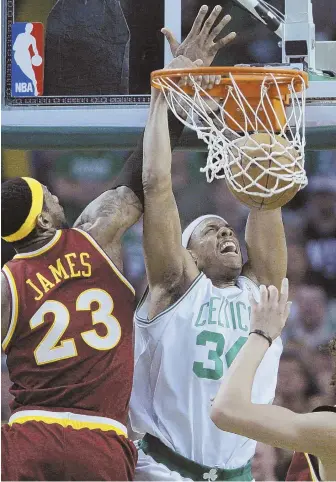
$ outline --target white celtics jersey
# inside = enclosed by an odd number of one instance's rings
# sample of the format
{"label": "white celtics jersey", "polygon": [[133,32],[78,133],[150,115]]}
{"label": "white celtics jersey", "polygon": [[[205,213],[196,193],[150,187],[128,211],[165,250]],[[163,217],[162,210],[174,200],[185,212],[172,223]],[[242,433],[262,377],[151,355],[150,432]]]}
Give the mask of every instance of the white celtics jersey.
{"label": "white celtics jersey", "polygon": [[[254,455],[256,442],[241,436],[221,431],[212,422],[209,415],[212,400],[216,395],[222,380],[235,357],[246,341],[250,330],[250,315],[251,311],[248,295],[251,290],[258,297],[260,291],[253,282],[244,276],[239,277],[235,286],[222,289],[215,287],[204,274],[200,274],[182,298],[152,320],[148,321],[148,296],[146,293],[135,312],[135,368],[130,417],[133,430],[140,433],[149,433],[157,437],[166,445],[185,457],[203,465],[228,469],[242,467]],[[275,392],[279,360],[282,350],[282,341],[278,338],[267,352],[256,374],[252,395],[252,402],[264,404],[272,402]]]}

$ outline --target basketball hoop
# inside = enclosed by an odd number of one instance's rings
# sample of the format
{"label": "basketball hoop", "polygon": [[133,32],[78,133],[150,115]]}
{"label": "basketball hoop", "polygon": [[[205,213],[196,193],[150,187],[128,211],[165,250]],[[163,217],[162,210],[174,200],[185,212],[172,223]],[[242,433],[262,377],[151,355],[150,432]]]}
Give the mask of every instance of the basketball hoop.
{"label": "basketball hoop", "polygon": [[[203,140],[208,146],[207,165],[200,171],[206,173],[207,182],[211,182],[215,179],[225,178],[233,190],[264,198],[282,193],[295,185],[299,190],[308,183],[304,167],[305,123],[305,95],[308,82],[308,74],[302,71],[263,67],[238,67],[205,67],[185,69],[159,70],[151,73],[151,84],[162,91],[171,110],[184,125],[197,132],[198,138]],[[205,91],[200,84],[200,77],[205,75],[220,76],[220,83]],[[259,133],[268,134],[269,144],[261,148],[256,140]],[[265,174],[272,176],[277,181],[266,185],[258,182]],[[257,166],[261,173],[255,180],[250,174],[251,167]],[[244,183],[236,182],[237,175],[245,175]],[[181,85],[180,77],[188,77],[188,85]],[[254,149],[258,155],[252,154]]]}

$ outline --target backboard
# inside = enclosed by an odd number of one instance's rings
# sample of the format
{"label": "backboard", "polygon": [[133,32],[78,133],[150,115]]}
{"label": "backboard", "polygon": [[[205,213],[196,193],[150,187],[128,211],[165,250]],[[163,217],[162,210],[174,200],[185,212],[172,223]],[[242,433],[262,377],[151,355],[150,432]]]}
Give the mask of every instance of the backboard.
{"label": "backboard", "polygon": [[[84,128],[92,126],[103,127],[140,127],[144,125],[150,90],[149,77],[152,70],[163,66],[170,58],[170,49],[164,46],[164,36],[159,32],[164,24],[177,33],[180,29],[180,2],[173,0],[140,1],[118,0],[93,0],[89,2],[64,0],[43,2],[39,0],[7,0],[3,6],[3,56],[6,60],[6,68],[3,72],[2,123],[6,137],[7,128],[12,129],[34,126],[38,128]],[[24,58],[22,66],[24,74],[13,79],[13,69],[20,60],[13,30],[19,24],[22,40],[26,35],[27,22],[43,24],[44,30],[44,90],[42,95],[24,95],[30,83],[29,72],[25,71]],[[98,33],[101,38],[97,41]]]}
{"label": "backboard", "polygon": [[[67,4],[78,5],[79,10],[87,3],[82,0],[48,0],[8,0],[4,6],[3,58],[7,58],[6,69],[3,73],[2,124],[3,146],[21,148],[73,148],[78,147],[130,148],[135,144],[147,118],[150,71],[162,67],[170,58],[170,50],[159,29],[164,25],[171,29],[179,40],[187,34],[199,8],[204,3],[200,0],[162,0],[152,1],[109,0],[110,5],[117,10],[111,22],[119,28],[119,41],[124,55],[117,65],[122,73],[116,87],[107,83],[105,90],[92,90],[92,85],[97,86],[96,78],[91,79],[91,86],[81,86],[77,92],[70,84],[76,76],[76,48],[83,55],[82,33],[94,28],[91,24],[84,29],[82,16],[71,20],[80,25],[78,35],[59,32],[60,15],[66,11]],[[45,27],[44,95],[38,97],[12,96],[12,76],[13,49],[12,28],[13,22],[40,22]],[[247,12],[234,5],[231,0],[225,0],[221,3],[224,11],[232,14],[232,28],[238,32],[237,40],[216,58],[216,65],[233,65],[239,63],[282,62],[279,37]],[[336,79],[313,74],[308,92],[307,111],[307,138],[308,148],[336,148],[335,142],[329,134],[336,127]],[[335,36],[334,26],[336,21],[333,17],[335,9],[332,0],[324,0],[324,9],[318,0],[313,0],[313,9],[316,20],[317,38],[323,38],[325,42],[316,42],[316,68],[336,71]],[[74,42],[76,47],[72,52],[73,69],[68,69],[70,81],[61,76],[56,86],[54,80],[60,72],[50,67],[50,58],[55,63],[54,39],[64,41],[65,53]],[[186,133],[182,148],[202,150],[204,146],[190,133]],[[286,0],[270,0],[274,7],[284,10]],[[100,0],[92,0],[91,4],[99,11]],[[210,8],[219,3],[212,0],[207,2]],[[90,47],[87,52],[92,56],[95,51]],[[56,63],[65,60],[56,58]]]}

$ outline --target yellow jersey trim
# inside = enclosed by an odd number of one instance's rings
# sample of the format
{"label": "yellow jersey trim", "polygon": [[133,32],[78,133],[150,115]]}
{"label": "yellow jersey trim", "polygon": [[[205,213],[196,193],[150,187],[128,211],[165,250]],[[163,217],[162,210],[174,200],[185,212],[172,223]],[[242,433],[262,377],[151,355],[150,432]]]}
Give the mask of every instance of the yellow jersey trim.
{"label": "yellow jersey trim", "polygon": [[309,454],[305,453],[304,454],[306,459],[308,463],[309,468],[312,481],[314,482],[318,482],[318,477],[317,477],[314,469],[310,460]]}
{"label": "yellow jersey trim", "polygon": [[41,214],[43,207],[43,201],[44,197],[43,188],[41,183],[35,179],[28,177],[21,177],[28,185],[31,191],[32,199],[32,203],[27,217],[24,222],[18,230],[10,235],[6,236],[3,236],[3,239],[8,242],[15,242],[19,241],[29,235],[35,227],[37,218],[39,214]]}
{"label": "yellow jersey trim", "polygon": [[68,412],[52,412],[35,410],[19,411],[9,418],[9,425],[18,424],[23,424],[30,421],[41,422],[48,424],[57,424],[66,427],[71,427],[76,430],[79,430],[85,428],[92,430],[97,429],[104,431],[113,431],[120,435],[127,437],[127,430],[124,425],[112,419],[102,417],[81,415]]}
{"label": "yellow jersey trim", "polygon": [[57,230],[55,235],[54,236],[47,244],[40,248],[34,251],[16,254],[13,259],[27,259],[35,257],[43,254],[50,250],[59,240],[61,236],[62,232],[61,230]]}
{"label": "yellow jersey trim", "polygon": [[6,336],[2,343],[2,347],[5,352],[8,346],[8,345],[12,338],[17,324],[18,314],[18,294],[14,278],[9,268],[5,264],[3,267],[3,272],[7,279],[9,286],[11,294],[11,318],[9,328]]}
{"label": "yellow jersey trim", "polygon": [[106,260],[111,267],[112,269],[122,282],[130,289],[133,294],[134,296],[135,294],[135,290],[131,284],[129,282],[119,270],[112,261],[107,255],[104,251],[89,233],[87,233],[87,232],[77,228],[72,228],[79,232],[89,240],[89,241]]}

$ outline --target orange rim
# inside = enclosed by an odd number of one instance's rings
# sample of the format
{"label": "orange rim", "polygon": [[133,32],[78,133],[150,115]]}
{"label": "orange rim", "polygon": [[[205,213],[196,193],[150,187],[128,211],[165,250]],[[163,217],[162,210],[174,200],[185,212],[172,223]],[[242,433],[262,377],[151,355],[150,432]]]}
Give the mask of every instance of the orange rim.
{"label": "orange rim", "polygon": [[[208,94],[218,95],[220,91],[222,94],[227,90],[227,86],[232,85],[231,75],[239,86],[246,84],[251,86],[255,90],[256,85],[262,85],[268,75],[273,75],[278,85],[284,87],[292,84],[297,92],[303,91],[304,87],[308,88],[308,73],[292,69],[279,69],[263,67],[200,67],[198,68],[172,69],[162,69],[151,72],[151,85],[156,88],[161,89],[160,85],[157,81],[161,79],[168,79],[166,78],[176,79],[191,74],[195,76],[206,75],[221,75],[221,81],[219,85],[215,85],[212,89],[207,89]],[[179,86],[189,95],[192,91],[189,86]],[[275,84],[270,77],[269,82]],[[304,86],[302,84],[302,78],[304,82]]]}

